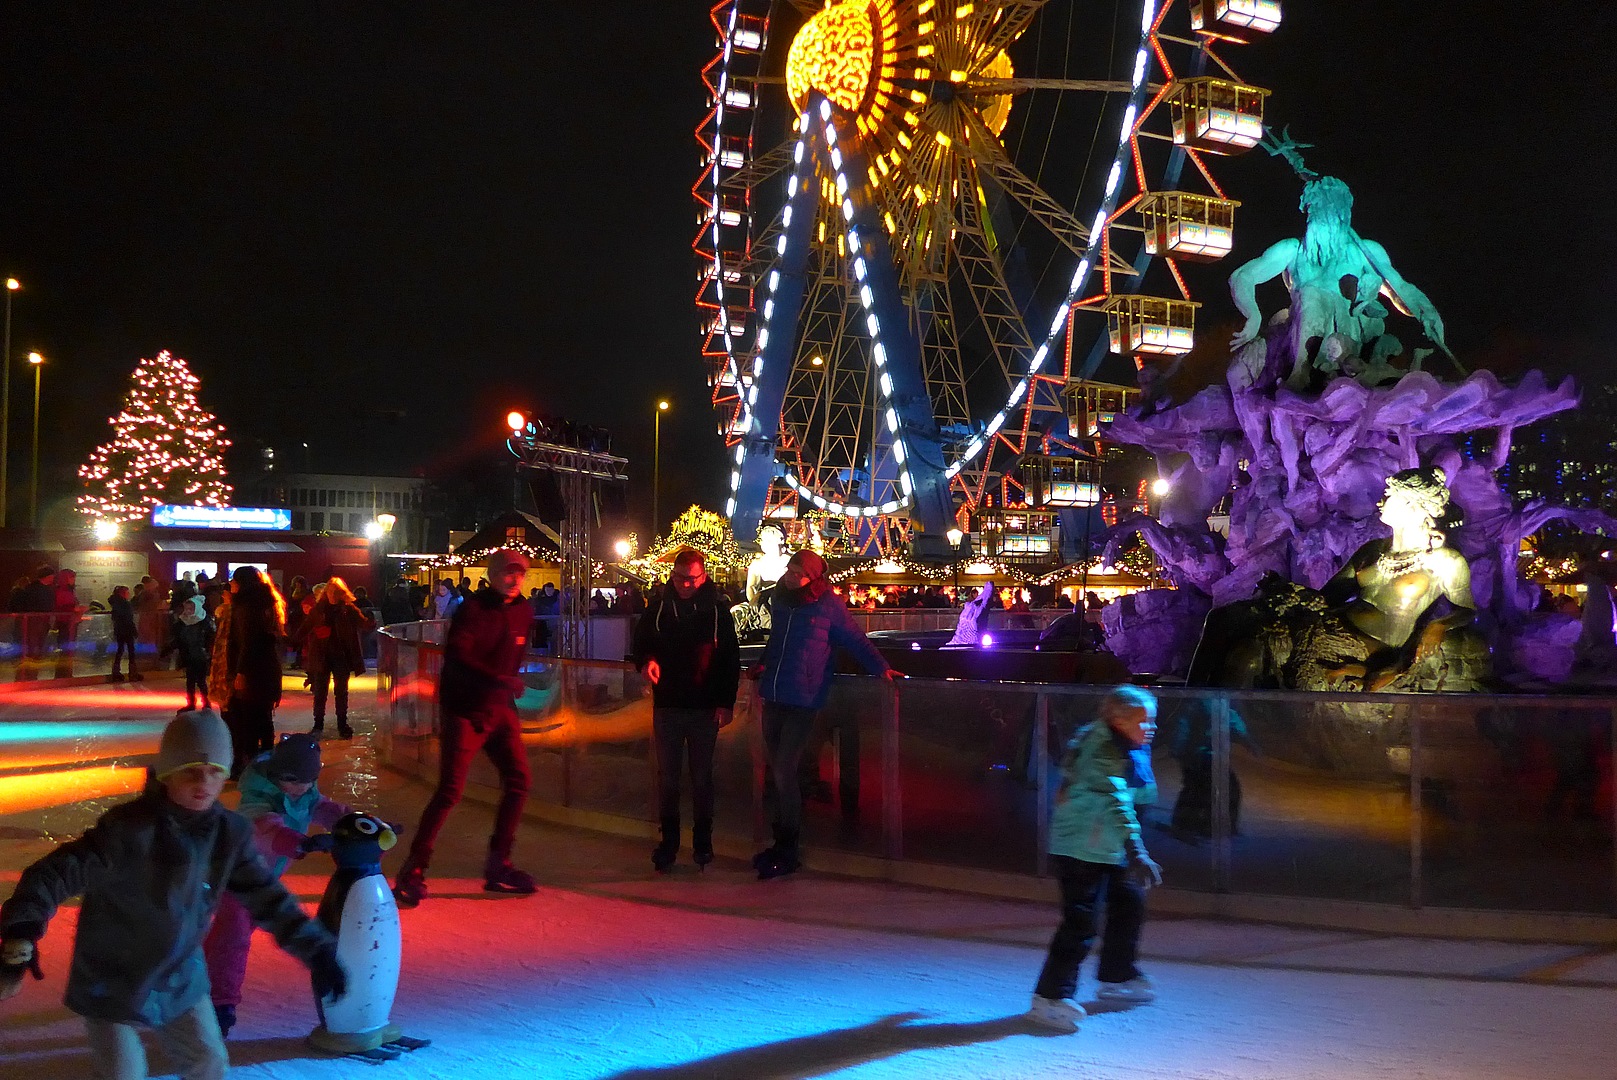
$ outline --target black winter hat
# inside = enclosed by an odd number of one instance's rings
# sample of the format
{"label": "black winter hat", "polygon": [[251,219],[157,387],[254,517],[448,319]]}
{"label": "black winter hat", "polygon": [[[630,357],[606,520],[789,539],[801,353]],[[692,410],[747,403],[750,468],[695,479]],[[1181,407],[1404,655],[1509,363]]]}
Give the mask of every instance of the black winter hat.
{"label": "black winter hat", "polygon": [[274,781],[290,777],[300,782],[313,782],[317,779],[322,766],[319,741],[307,733],[289,733],[283,735],[270,754],[265,773]]}

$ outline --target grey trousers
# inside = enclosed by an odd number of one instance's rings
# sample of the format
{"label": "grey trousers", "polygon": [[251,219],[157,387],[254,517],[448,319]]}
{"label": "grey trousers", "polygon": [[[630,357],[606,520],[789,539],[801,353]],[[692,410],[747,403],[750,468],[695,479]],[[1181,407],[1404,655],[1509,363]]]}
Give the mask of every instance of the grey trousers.
{"label": "grey trousers", "polygon": [[[205,994],[195,1006],[165,1026],[153,1029],[159,1044],[181,1080],[219,1080],[227,1075],[229,1068],[228,1056],[211,1001]],[[135,1025],[88,1019],[86,1023],[94,1072],[98,1080],[146,1080],[148,1075],[147,1057]]]}

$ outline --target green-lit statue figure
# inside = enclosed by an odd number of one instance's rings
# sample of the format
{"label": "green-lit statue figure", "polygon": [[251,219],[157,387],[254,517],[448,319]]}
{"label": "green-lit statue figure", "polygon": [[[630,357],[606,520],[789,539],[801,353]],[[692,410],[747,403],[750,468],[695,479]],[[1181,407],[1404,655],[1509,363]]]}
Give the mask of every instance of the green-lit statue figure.
{"label": "green-lit statue figure", "polygon": [[[1282,361],[1290,370],[1277,372],[1293,390],[1306,388],[1315,369],[1329,375],[1350,375],[1369,385],[1402,374],[1387,361],[1402,352],[1402,345],[1384,331],[1389,309],[1378,299],[1383,296],[1418,321],[1429,340],[1447,354],[1442,319],[1426,295],[1399,274],[1382,245],[1359,236],[1351,227],[1352,193],[1342,180],[1314,173],[1303,166],[1298,144],[1284,136],[1266,141],[1265,148],[1289,161],[1305,182],[1300,205],[1307,218],[1303,238],[1280,241],[1230,275],[1231,295],[1246,324],[1232,340],[1238,370],[1245,369],[1244,386],[1257,382],[1272,352],[1262,340],[1264,324],[1255,294],[1256,286],[1283,275],[1292,300],[1288,311],[1274,316],[1272,336],[1283,335]],[[1411,367],[1418,370],[1423,353],[1417,352]]]}

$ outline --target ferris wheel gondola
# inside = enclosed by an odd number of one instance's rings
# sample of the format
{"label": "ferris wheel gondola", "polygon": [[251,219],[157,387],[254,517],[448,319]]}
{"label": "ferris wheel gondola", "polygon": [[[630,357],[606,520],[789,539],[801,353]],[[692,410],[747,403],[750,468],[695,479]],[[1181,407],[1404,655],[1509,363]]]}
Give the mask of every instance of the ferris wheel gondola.
{"label": "ferris wheel gondola", "polygon": [[[711,10],[719,51],[704,73],[712,106],[697,133],[705,155],[699,180],[698,293],[713,399],[731,454],[728,512],[739,536],[750,537],[763,516],[805,507],[841,519],[875,547],[912,528],[939,535],[983,502],[1024,498],[1014,463],[1025,454],[1060,450],[1070,381],[1093,374],[1096,356],[1072,360],[1080,317],[1092,312],[1106,349],[1144,363],[1189,349],[1197,307],[1179,262],[1215,261],[1231,249],[1236,206],[1214,180],[1208,157],[1246,150],[1261,137],[1264,90],[1242,83],[1218,53],[1224,45],[1260,37],[1279,23],[1278,0],[1139,0],[1128,64],[1106,78],[1075,78],[1064,61],[1047,73],[1048,41],[1072,40],[1076,6],[1041,0],[845,0],[835,3],[723,0]],[[1061,118],[1067,100],[1083,98],[1112,151],[1103,175],[1049,164],[1027,148],[1070,136]],[[1113,234],[1136,233],[1139,250],[1131,260],[1116,251]],[[1178,190],[1177,177],[1187,161],[1204,191]],[[1039,23],[1060,7],[1068,20],[1047,36]],[[1185,16],[1179,33],[1166,29],[1170,15]]]}

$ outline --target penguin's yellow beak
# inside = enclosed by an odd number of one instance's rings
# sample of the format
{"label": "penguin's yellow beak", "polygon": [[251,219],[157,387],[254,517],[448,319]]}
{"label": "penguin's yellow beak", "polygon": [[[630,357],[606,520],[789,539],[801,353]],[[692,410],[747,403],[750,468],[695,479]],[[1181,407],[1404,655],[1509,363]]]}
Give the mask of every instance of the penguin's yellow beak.
{"label": "penguin's yellow beak", "polygon": [[378,837],[377,840],[379,846],[382,851],[388,851],[397,843],[397,836],[392,829],[384,827]]}

